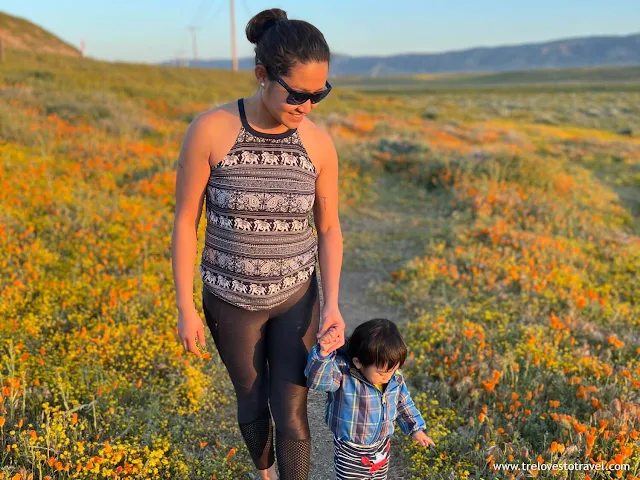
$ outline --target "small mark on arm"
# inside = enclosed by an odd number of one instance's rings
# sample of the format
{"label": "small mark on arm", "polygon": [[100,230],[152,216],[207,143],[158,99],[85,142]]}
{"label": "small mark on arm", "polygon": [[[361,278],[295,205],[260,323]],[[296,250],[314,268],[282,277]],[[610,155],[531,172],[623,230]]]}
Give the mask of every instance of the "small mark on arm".
{"label": "small mark on arm", "polygon": [[326,212],[326,198],[328,197],[320,197],[323,203],[324,209]]}

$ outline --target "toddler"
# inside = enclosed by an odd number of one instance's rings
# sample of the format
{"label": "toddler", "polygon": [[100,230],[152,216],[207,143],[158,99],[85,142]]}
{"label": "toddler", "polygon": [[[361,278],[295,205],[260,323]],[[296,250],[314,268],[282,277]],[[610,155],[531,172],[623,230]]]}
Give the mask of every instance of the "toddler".
{"label": "toddler", "polygon": [[329,329],[311,349],[305,371],[308,388],[328,392],[325,420],[334,435],[334,463],[337,480],[387,479],[389,461],[390,439],[396,421],[404,433],[413,437],[414,441],[424,446],[435,445],[432,439],[425,434],[425,421],[415,406],[399,368],[403,367],[407,354],[407,347],[396,325],[388,319],[376,318],[357,326],[344,348],[337,349],[339,340],[334,328]]}

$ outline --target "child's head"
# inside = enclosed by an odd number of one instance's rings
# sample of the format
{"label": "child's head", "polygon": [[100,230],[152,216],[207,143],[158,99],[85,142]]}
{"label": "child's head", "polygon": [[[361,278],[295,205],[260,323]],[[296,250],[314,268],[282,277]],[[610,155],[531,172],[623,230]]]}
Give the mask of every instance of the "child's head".
{"label": "child's head", "polygon": [[376,318],[359,325],[350,336],[347,347],[349,359],[363,374],[368,381],[375,384],[380,383],[387,383],[397,369],[402,367],[406,359],[407,353],[407,347],[396,325],[388,319],[382,318]]}

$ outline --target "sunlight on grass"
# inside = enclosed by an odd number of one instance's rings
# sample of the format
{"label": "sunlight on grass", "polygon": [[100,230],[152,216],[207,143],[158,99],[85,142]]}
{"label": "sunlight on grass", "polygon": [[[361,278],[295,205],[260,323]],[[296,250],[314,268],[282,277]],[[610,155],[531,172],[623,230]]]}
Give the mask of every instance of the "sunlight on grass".
{"label": "sunlight on grass", "polygon": [[[431,230],[421,231],[417,222],[393,234],[420,240],[426,253],[399,265],[379,293],[407,308],[408,321],[404,327],[412,354],[406,372],[437,446],[428,452],[404,443],[410,469],[417,478],[506,478],[491,469],[496,463],[600,461],[630,464],[631,470],[616,478],[638,479],[640,474],[640,327],[640,241],[638,223],[640,181],[639,92],[630,92],[624,100],[607,91],[569,94],[512,92],[447,92],[411,97],[392,94],[372,97],[339,88],[313,115],[313,120],[332,134],[340,154],[341,216],[392,194],[374,190],[380,178],[413,183],[440,220]],[[42,55],[10,60],[0,73],[0,235],[2,275],[0,282],[0,421],[2,458],[0,479],[192,479],[196,478],[239,479],[252,467],[236,424],[232,387],[207,332],[208,355],[201,359],[185,355],[177,337],[170,252],[177,153],[187,125],[197,114],[217,104],[253,93],[250,74],[105,63]],[[564,472],[554,478],[589,478]],[[204,221],[198,235],[201,252]],[[419,201],[410,206],[419,215]]]}

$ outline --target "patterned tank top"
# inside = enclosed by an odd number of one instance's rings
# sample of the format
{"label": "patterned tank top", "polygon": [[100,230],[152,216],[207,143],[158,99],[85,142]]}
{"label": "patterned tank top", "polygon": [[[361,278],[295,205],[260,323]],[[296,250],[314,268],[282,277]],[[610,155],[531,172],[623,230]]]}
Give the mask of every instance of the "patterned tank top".
{"label": "patterned tank top", "polygon": [[200,271],[204,286],[215,295],[232,304],[247,310],[260,310],[269,309],[282,303],[303,283],[312,275],[316,264],[317,244],[309,219],[314,203],[317,172],[300,139],[297,129],[292,129],[280,134],[258,132],[248,124],[242,98],[237,101],[242,126],[234,144],[220,163],[212,167],[205,195],[207,223],[204,248],[200,265]]}

